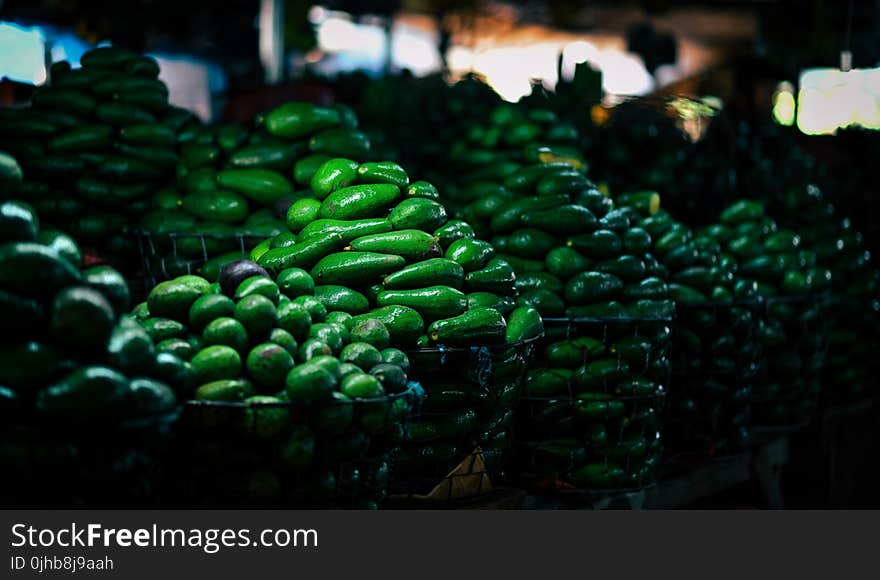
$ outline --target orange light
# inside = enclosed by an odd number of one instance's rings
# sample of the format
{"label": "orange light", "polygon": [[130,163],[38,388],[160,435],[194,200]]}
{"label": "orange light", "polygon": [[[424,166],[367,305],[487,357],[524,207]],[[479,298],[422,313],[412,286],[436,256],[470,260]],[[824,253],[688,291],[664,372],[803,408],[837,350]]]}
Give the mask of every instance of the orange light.
{"label": "orange light", "polygon": [[594,125],[598,126],[602,126],[610,119],[611,115],[610,109],[605,107],[600,104],[595,104],[591,109],[590,115],[592,121]]}

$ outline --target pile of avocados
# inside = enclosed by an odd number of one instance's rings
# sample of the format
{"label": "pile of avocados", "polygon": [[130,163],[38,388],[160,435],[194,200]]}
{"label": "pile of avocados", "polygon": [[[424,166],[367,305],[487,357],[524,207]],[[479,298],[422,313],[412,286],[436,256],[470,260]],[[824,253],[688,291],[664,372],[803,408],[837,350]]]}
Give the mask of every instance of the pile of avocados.
{"label": "pile of avocados", "polygon": [[[411,397],[408,391],[409,358],[391,345],[389,329],[375,317],[356,320],[348,313],[325,307],[308,272],[295,267],[282,269],[273,277],[257,263],[240,259],[225,266],[215,283],[191,274],[160,283],[133,312],[140,325],[157,341],[157,350],[180,358],[187,381],[187,398],[191,399],[184,412],[178,488],[173,497],[214,506],[241,500],[255,505],[372,506],[383,497],[388,478],[388,454],[399,442]],[[206,482],[222,480],[222,486],[208,486]],[[192,490],[200,490],[193,501]]]}
{"label": "pile of avocados", "polygon": [[175,146],[178,130],[194,118],[190,112],[168,105],[168,88],[159,78],[159,65],[154,59],[116,47],[101,47],[86,52],[81,59],[82,68],[74,69],[65,61],[51,65],[49,83],[35,88],[31,106],[23,109],[4,109],[0,131],[4,136],[4,148],[17,157],[23,166],[27,180],[20,191],[21,199],[33,205],[45,223],[64,228],[80,242],[131,255],[121,234],[125,226],[135,223],[149,211],[153,190],[172,179],[178,156]]}
{"label": "pile of avocados", "polygon": [[[95,501],[135,501],[131,480],[145,481],[137,468],[148,462],[147,449],[125,447],[143,435],[142,427],[163,424],[177,412],[178,392],[166,357],[157,350],[149,335],[125,315],[130,305],[129,288],[120,273],[108,266],[82,267],[81,252],[76,242],[64,232],[41,226],[36,211],[28,204],[11,198],[0,201],[0,322],[4,338],[0,347],[0,408],[4,434],[0,457],[5,472],[19,474],[4,480],[1,496],[23,501],[66,504],[82,501],[80,493],[91,489],[87,482],[97,479],[121,486]],[[46,491],[40,481],[55,481],[59,475],[73,477],[73,483],[60,493],[40,494]],[[11,157],[0,154],[3,175],[21,175]],[[17,179],[0,181],[5,197],[14,196],[22,185]]]}
{"label": "pile of avocados", "polygon": [[214,280],[223,264],[243,257],[257,243],[285,231],[284,216],[289,205],[296,199],[309,195],[308,185],[315,168],[332,156],[345,156],[367,161],[371,145],[366,135],[357,130],[357,119],[345,106],[324,107],[292,101],[256,118],[252,127],[235,124],[190,127],[177,135],[180,152],[175,185],[158,190],[153,197],[153,210],[142,219],[138,228],[150,237],[153,247],[148,265],[159,280],[194,272]]}
{"label": "pile of avocados", "polygon": [[817,407],[821,385],[821,374],[827,346],[827,294],[832,284],[832,271],[817,264],[816,252],[802,245],[801,237],[794,230],[778,227],[774,220],[766,215],[763,203],[756,200],[740,200],[723,209],[718,223],[702,228],[701,234],[716,241],[721,247],[721,259],[735,264],[740,283],[762,298],[763,306],[758,318],[758,336],[763,363],[752,397],[754,422],[759,425],[782,426],[795,426],[808,420]]}
{"label": "pile of avocados", "polygon": [[750,442],[752,385],[757,379],[762,365],[758,326],[762,306],[754,285],[738,278],[736,258],[723,254],[719,242],[704,233],[697,233],[661,209],[659,195],[654,192],[644,191],[621,194],[614,199],[618,205],[634,210],[631,215],[637,226],[649,233],[652,239],[651,250],[665,270],[661,276],[668,281],[670,297],[676,304],[676,317],[672,330],[670,354],[673,372],[667,395],[663,434],[666,447],[674,451],[702,452],[711,455],[729,454],[745,448]]}
{"label": "pile of avocados", "polygon": [[38,216],[31,206],[21,201],[9,200],[1,202],[2,242],[0,246],[0,299],[4,337],[0,375],[4,413],[32,415],[43,419],[75,424],[97,419],[113,421],[164,414],[176,408],[176,396],[173,389],[159,379],[165,379],[163,365],[149,336],[124,316],[129,307],[129,289],[121,275],[111,267],[98,265],[83,269],[79,247],[69,235],[51,228],[40,228]]}
{"label": "pile of avocados", "polygon": [[[477,450],[491,481],[543,490],[621,491],[653,483],[665,453],[716,456],[748,448],[756,426],[790,429],[808,422],[821,402],[846,402],[869,392],[876,364],[878,274],[862,236],[815,185],[813,161],[796,152],[762,163],[768,143],[741,139],[728,165],[708,144],[688,143],[669,118],[659,123],[645,107],[622,106],[601,130],[577,127],[562,98],[544,99],[538,89],[516,106],[507,104],[473,76],[451,87],[442,79],[340,77],[335,86],[363,115],[342,104],[283,103],[242,124],[203,125],[191,113],[171,106],[155,60],[114,46],[87,51],[78,70],[57,62],[27,108],[0,110],[0,135],[15,158],[0,152],[0,402],[3,424],[0,465],[49,482],[73,472],[85,483],[60,503],[94,503],[79,488],[120,490],[103,498],[207,506],[377,507],[392,494],[426,493]],[[137,306],[120,271],[94,262],[81,246],[112,260],[116,268],[134,266],[139,248],[151,289]],[[0,500],[24,492],[11,479],[0,487]],[[158,454],[174,424],[171,454]]]}
{"label": "pile of avocados", "polygon": [[429,471],[435,482],[453,467],[455,461],[478,445],[494,458],[509,450],[513,406],[528,358],[528,342],[543,333],[541,317],[533,307],[514,302],[515,276],[513,268],[463,220],[450,220],[436,188],[426,181],[412,181],[403,167],[391,161],[359,162],[340,157],[328,159],[314,170],[309,182],[312,195],[294,201],[285,218],[289,231],[255,247],[250,257],[275,276],[292,267],[308,270],[316,284],[314,295],[328,310],[352,314],[351,325],[375,317],[389,329],[391,345],[410,351],[414,377],[426,391],[417,416],[410,423],[397,465],[404,471],[423,474]]}
{"label": "pile of avocados", "polygon": [[[266,216],[270,229],[258,232],[264,236],[278,225],[266,207],[247,213],[262,204],[284,214],[284,231],[257,244],[247,255],[281,285],[291,268],[307,271],[315,281],[314,296],[328,311],[350,314],[354,324],[375,318],[387,326],[392,346],[407,349],[465,348],[461,364],[422,350],[415,378],[426,390],[418,418],[407,431],[408,457],[446,472],[457,458],[477,445],[508,449],[512,408],[526,363],[526,349],[514,347],[509,353],[501,347],[533,339],[542,332],[540,315],[527,305],[518,309],[514,299],[514,270],[487,242],[477,239],[468,223],[450,219],[435,187],[426,181],[411,181],[402,166],[390,161],[371,161],[367,136],[357,130],[357,119],[344,107],[325,107],[292,101],[257,117],[254,129],[231,140],[232,126],[202,130],[196,144],[188,145],[179,167],[177,197],[167,190],[160,192],[165,206],[146,218],[168,233],[211,230],[217,237],[193,239],[189,258],[208,259],[198,271],[209,279],[239,255],[223,244],[236,243],[233,233],[247,230],[259,216]],[[194,216],[192,197],[235,199],[236,212],[229,212],[227,223],[217,225],[218,213]],[[503,384],[495,385],[496,368],[467,349],[492,346],[491,357],[515,369],[498,373]],[[190,247],[183,237],[176,237],[176,251]],[[221,134],[227,137],[226,147],[220,141]]]}
{"label": "pile of avocados", "polygon": [[[605,180],[622,189],[646,187],[663,188],[665,204],[676,209],[676,216],[696,225],[715,221],[721,209],[742,197],[762,201],[779,226],[796,231],[803,247],[814,250],[816,264],[833,272],[832,287],[825,312],[828,346],[822,373],[822,405],[848,404],[870,395],[877,362],[872,355],[878,343],[877,324],[880,307],[877,297],[878,273],[859,223],[868,228],[857,209],[869,198],[863,195],[866,184],[856,178],[860,170],[846,169],[817,160],[801,146],[796,131],[774,124],[771,120],[733,123],[723,114],[712,122],[706,135],[696,143],[690,143],[674,130],[671,122],[655,117],[644,122],[632,122],[636,118],[626,115],[598,131],[587,153]],[[621,169],[634,164],[645,170],[630,172]],[[850,214],[841,211],[841,206],[849,206]],[[844,132],[838,135],[845,144]]]}
{"label": "pile of avocados", "polygon": [[[551,479],[582,488],[600,489],[634,487],[650,481],[661,454],[659,413],[668,383],[669,321],[674,313],[664,266],[653,256],[652,235],[634,223],[639,214],[636,207],[619,207],[586,176],[586,165],[577,149],[578,137],[573,128],[558,122],[552,111],[533,109],[525,112],[505,105],[494,110],[490,125],[469,130],[470,155],[482,148],[493,161],[463,174],[456,190],[469,201],[459,214],[472,222],[479,235],[484,235],[516,272],[517,305],[534,307],[544,318],[546,333],[537,364],[530,368],[518,410],[519,470],[529,480]],[[660,203],[649,197],[644,204]]]}
{"label": "pile of avocados", "polygon": [[867,248],[863,235],[848,218],[841,218],[840,213],[817,185],[798,183],[788,189],[782,200],[783,211],[779,212],[782,216],[796,215],[799,219],[786,221],[783,225],[796,228],[803,245],[815,251],[815,264],[832,271],[832,283],[826,311],[828,331],[827,355],[822,374],[824,404],[838,404],[855,401],[869,393],[879,364],[874,354],[878,338],[878,322],[880,318],[880,302],[878,298],[878,284],[880,271],[872,267],[872,254]]}

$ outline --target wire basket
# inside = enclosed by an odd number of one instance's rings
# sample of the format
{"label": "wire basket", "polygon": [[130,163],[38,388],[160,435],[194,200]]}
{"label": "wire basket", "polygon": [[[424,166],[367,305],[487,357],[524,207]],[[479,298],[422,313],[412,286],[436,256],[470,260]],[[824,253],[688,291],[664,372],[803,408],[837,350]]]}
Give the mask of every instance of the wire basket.
{"label": "wire basket", "polygon": [[848,296],[832,295],[828,303],[829,330],[827,355],[822,375],[822,399],[819,404],[824,408],[854,403],[872,396],[876,393],[876,379],[880,358],[876,355],[880,336],[876,324],[876,315],[866,316],[866,306],[864,302]]}
{"label": "wire basket", "polygon": [[420,387],[412,381],[406,391],[373,399],[332,399],[326,403],[311,405],[288,402],[256,403],[201,401],[187,401],[176,439],[173,473],[166,491],[169,503],[182,506],[273,506],[315,508],[350,508],[373,509],[385,498],[390,472],[389,455],[400,443],[410,410],[420,393]]}
{"label": "wire basket", "polygon": [[668,450],[677,453],[694,453],[711,457],[735,453],[749,446],[751,438],[751,402],[753,386],[761,371],[762,357],[758,326],[761,306],[756,300],[724,303],[678,304],[676,320],[673,324],[671,356],[673,373],[664,419],[664,437]]}
{"label": "wire basket", "polygon": [[829,295],[823,293],[789,297],[771,297],[763,300],[759,318],[760,338],[765,363],[755,384],[752,400],[753,424],[763,430],[789,430],[796,429],[808,423],[818,407],[822,386],[821,378],[828,345],[828,305]]}
{"label": "wire basket", "polygon": [[85,507],[149,507],[157,505],[172,436],[172,429],[180,414],[176,411],[168,414],[119,422],[101,421],[72,424],[53,421],[5,422],[0,432],[0,470],[4,475],[0,484],[0,503],[8,507],[62,508]]}
{"label": "wire basket", "polygon": [[197,233],[178,232],[156,233],[139,230],[131,230],[128,234],[135,242],[140,256],[144,286],[147,291],[159,282],[188,274],[204,274],[203,268],[211,260],[225,255],[238,253],[241,259],[247,257],[252,247],[273,236],[244,232],[237,232],[233,234]]}
{"label": "wire basket", "polygon": [[539,366],[531,369],[519,401],[516,433],[518,474],[526,487],[545,492],[567,492],[599,494],[643,488],[651,484],[662,453],[661,416],[670,376],[669,346],[671,318],[635,319],[629,318],[581,319],[544,319],[546,334]]}
{"label": "wire basket", "polygon": [[411,375],[424,387],[424,396],[414,411],[406,428],[401,448],[394,458],[392,492],[402,496],[430,494],[435,501],[450,501],[488,493],[494,484],[508,480],[512,454],[515,404],[539,339],[535,338],[508,344],[462,348],[437,348],[416,350],[407,353],[412,365]]}

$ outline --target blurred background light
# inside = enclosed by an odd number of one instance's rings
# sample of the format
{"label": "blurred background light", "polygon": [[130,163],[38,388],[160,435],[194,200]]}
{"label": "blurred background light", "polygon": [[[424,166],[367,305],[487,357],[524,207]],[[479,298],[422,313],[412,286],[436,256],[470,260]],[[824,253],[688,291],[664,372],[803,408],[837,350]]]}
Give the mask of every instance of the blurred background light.
{"label": "blurred background light", "polygon": [[191,110],[204,121],[212,121],[219,108],[215,102],[215,95],[222,94],[226,88],[226,77],[221,67],[214,63],[187,55],[159,54],[150,54],[160,65],[160,79],[169,87],[169,102],[173,105]]}
{"label": "blurred background light", "polygon": [[794,87],[788,80],[780,83],[773,97],[773,105],[772,114],[776,123],[785,126],[790,126],[794,124],[796,117],[796,103],[794,91]]}
{"label": "blurred background light", "polygon": [[598,58],[599,50],[594,44],[586,41],[576,41],[568,44],[564,47],[563,52],[561,70],[561,75],[563,80],[569,81],[573,79],[576,65],[585,62],[596,62]]}
{"label": "blurred background light", "polygon": [[654,87],[654,80],[652,76],[647,70],[641,58],[633,54],[614,49],[605,49],[599,53],[596,65],[603,75],[602,82],[604,91],[613,95],[641,96],[649,93]]}
{"label": "blurred background light", "polygon": [[558,42],[547,41],[515,46],[498,46],[478,51],[459,46],[450,49],[447,58],[451,71],[459,75],[472,71],[481,74],[503,99],[513,102],[530,93],[532,80],[539,80],[547,89],[553,89],[558,82],[557,59],[562,54],[561,74],[564,80],[572,80],[576,64],[588,61],[603,73],[603,90],[614,95],[632,96],[648,94],[655,86],[653,78],[646,69],[640,57],[616,48],[599,49],[587,41],[563,44]]}
{"label": "blurred background light", "polygon": [[856,69],[845,72],[835,68],[823,68],[803,70],[800,79],[800,89],[797,101],[797,127],[806,134],[833,134],[837,129],[852,126],[859,126],[870,129],[880,129],[880,68],[866,69]]}
{"label": "blurred background light", "polygon": [[401,69],[408,69],[418,76],[423,76],[440,70],[442,65],[441,59],[437,47],[437,36],[420,29],[401,22],[396,22],[393,27],[392,38],[392,66]]}
{"label": "blurred background light", "polygon": [[5,78],[19,82],[33,84],[41,84],[47,80],[46,59],[46,42],[42,31],[36,27],[25,27],[3,21],[0,25],[0,79]]}
{"label": "blurred background light", "polygon": [[[514,102],[531,92],[533,80],[550,89],[554,89],[560,78],[570,82],[578,63],[588,62],[603,73],[603,89],[613,95],[634,96],[648,94],[657,84],[640,57],[626,51],[623,37],[578,35],[538,26],[518,26],[510,22],[503,26],[493,20],[476,24],[473,31],[453,33],[453,40],[445,55],[452,81],[470,72],[478,73],[505,100]],[[306,55],[305,60],[316,72],[327,75],[362,70],[374,76],[382,74],[387,64],[394,72],[406,68],[419,77],[442,70],[442,58],[438,50],[438,29],[435,21],[408,14],[397,15],[388,29],[380,22],[356,17],[317,5],[310,9],[308,18],[316,30],[317,48]],[[681,72],[674,68],[667,76],[672,80],[681,76]],[[390,41],[391,59],[386,58]]]}

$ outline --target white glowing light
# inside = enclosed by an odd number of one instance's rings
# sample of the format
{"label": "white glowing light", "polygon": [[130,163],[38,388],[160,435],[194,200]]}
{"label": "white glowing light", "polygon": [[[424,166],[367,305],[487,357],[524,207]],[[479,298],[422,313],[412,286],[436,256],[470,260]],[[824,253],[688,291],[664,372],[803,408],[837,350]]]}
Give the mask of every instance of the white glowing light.
{"label": "white glowing light", "polygon": [[485,76],[487,81],[499,94],[503,99],[513,102],[530,93],[532,79],[544,81],[551,87],[556,85],[556,55],[558,55],[558,45],[541,43],[528,46],[506,47],[487,50],[475,55],[473,69]]}
{"label": "white glowing light", "polygon": [[318,45],[324,52],[336,52],[351,51],[364,53],[370,55],[379,55],[383,53],[385,40],[383,31],[376,26],[362,26],[345,19],[337,17],[329,17],[318,27]]}
{"label": "white glowing light", "polygon": [[835,132],[839,128],[856,125],[871,129],[880,129],[880,68],[873,69],[856,69],[845,72],[838,69],[813,69],[804,71],[801,76],[797,107],[797,126],[803,132],[809,134],[827,134]]}
{"label": "white glowing light", "polygon": [[45,64],[45,39],[39,30],[35,29],[22,27],[11,23],[0,23],[0,79],[5,77],[15,81],[38,85],[44,83],[47,78],[47,72]]}
{"label": "white glowing light", "polygon": [[214,112],[211,98],[212,88],[211,65],[182,56],[152,54],[160,66],[160,78],[169,88],[169,103],[190,110],[203,120],[208,121],[212,119]]}
{"label": "white glowing light", "polygon": [[308,15],[308,20],[313,24],[319,24],[325,20],[328,15],[328,11],[325,7],[317,5],[313,5],[309,10]]}
{"label": "white glowing light", "polygon": [[564,47],[561,70],[563,80],[569,80],[573,79],[576,65],[585,62],[596,62],[598,58],[599,52],[598,48],[592,43],[585,41],[576,41],[568,44]]}
{"label": "white glowing light", "polygon": [[553,89],[558,82],[557,59],[561,52],[563,56],[561,75],[563,79],[571,79],[578,62],[589,62],[603,73],[603,88],[606,92],[617,95],[642,95],[652,91],[655,83],[639,57],[614,49],[600,50],[586,40],[566,43],[549,41],[523,45],[497,46],[482,50],[473,50],[460,46],[452,47],[447,54],[447,61],[452,72],[458,74],[474,71],[481,74],[503,99],[513,102],[530,93],[532,80],[540,81],[547,89]]}
{"label": "white glowing light", "polygon": [[[377,71],[383,68],[386,60],[387,40],[385,29],[375,19],[355,23],[342,13],[334,13],[327,11],[317,29],[319,52],[329,56],[319,65],[329,72],[342,70],[365,69]],[[402,23],[398,23],[393,26],[391,36],[391,65],[395,68],[407,68],[417,75],[424,75],[440,69],[441,61],[436,45],[436,35]]]}
{"label": "white glowing light", "polygon": [[51,60],[52,62],[69,61],[70,59],[64,46],[60,44],[56,44],[51,47],[50,52]]}
{"label": "white glowing light", "polygon": [[428,74],[441,68],[441,61],[434,35],[427,34],[419,30],[403,24],[398,24],[393,27],[392,40],[392,62],[395,67],[410,69],[415,75],[420,76]]}
{"label": "white glowing light", "polygon": [[447,52],[447,60],[450,70],[457,74],[462,74],[473,71],[482,75],[490,86],[505,100],[514,102],[531,92],[531,80],[541,81],[546,88],[553,88],[557,82],[556,60],[561,47],[558,43],[549,42],[524,45],[500,46],[478,51],[459,46],[453,47]]}
{"label": "white glowing light", "polygon": [[788,82],[781,82],[773,98],[773,107],[772,114],[775,121],[779,124],[785,126],[790,126],[794,124],[796,112],[796,103],[794,95],[794,87]]}
{"label": "white glowing light", "polygon": [[470,49],[460,46],[453,46],[448,50],[446,55],[447,63],[450,69],[455,72],[466,72],[474,69],[474,53]]}
{"label": "white glowing light", "polygon": [[616,95],[628,95],[637,96],[646,94],[652,91],[654,86],[654,81],[640,57],[614,49],[600,50],[597,61],[598,68],[602,71],[602,85],[605,92]]}

